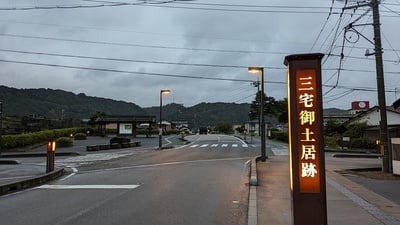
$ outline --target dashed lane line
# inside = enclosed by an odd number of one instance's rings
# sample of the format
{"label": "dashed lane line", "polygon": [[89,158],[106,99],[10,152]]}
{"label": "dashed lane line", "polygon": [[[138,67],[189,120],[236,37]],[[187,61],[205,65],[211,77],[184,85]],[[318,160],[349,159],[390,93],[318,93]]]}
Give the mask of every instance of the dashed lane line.
{"label": "dashed lane line", "polygon": [[140,186],[138,185],[43,185],[41,186],[40,186],[36,189],[134,189]]}

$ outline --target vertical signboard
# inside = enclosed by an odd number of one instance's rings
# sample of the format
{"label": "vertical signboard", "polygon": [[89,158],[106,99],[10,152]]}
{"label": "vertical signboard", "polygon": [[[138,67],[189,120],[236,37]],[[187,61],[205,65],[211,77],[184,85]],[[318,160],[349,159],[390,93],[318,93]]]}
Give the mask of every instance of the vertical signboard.
{"label": "vertical signboard", "polygon": [[299,225],[309,224],[322,225],[327,225],[326,198],[325,163],[323,145],[323,126],[322,103],[321,72],[321,60],[324,54],[310,54],[290,55],[285,57],[285,65],[288,66],[288,96],[289,118],[289,131],[290,181],[292,196],[292,207],[293,225]]}

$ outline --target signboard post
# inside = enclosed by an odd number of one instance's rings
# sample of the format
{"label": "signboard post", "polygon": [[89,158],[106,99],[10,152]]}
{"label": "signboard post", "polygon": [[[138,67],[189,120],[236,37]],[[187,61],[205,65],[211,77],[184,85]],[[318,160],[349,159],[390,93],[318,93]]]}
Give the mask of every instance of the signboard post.
{"label": "signboard post", "polygon": [[324,55],[317,53],[315,54],[308,54],[292,55],[286,56],[284,62],[288,69],[287,77],[288,81],[289,132],[290,182],[292,198],[292,225],[298,225],[310,224],[317,225],[327,225],[326,191],[324,145],[323,140],[322,90],[321,79],[321,60]]}

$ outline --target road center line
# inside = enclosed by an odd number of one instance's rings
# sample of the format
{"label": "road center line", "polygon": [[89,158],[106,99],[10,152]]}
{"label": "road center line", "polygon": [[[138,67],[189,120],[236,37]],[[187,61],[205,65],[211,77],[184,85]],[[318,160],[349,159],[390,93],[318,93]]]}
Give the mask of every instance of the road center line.
{"label": "road center line", "polygon": [[228,158],[216,159],[196,160],[180,161],[174,162],[160,163],[154,164],[150,164],[138,165],[134,166],[120,167],[104,169],[97,170],[83,171],[78,172],[82,174],[85,173],[91,173],[108,171],[123,170],[127,169],[146,168],[162,166],[179,165],[181,164],[198,163],[214,162],[221,161],[227,161],[246,160],[252,157],[241,157],[239,158]]}
{"label": "road center line", "polygon": [[43,186],[39,186],[38,189],[134,189],[140,186],[138,185],[41,185]]}

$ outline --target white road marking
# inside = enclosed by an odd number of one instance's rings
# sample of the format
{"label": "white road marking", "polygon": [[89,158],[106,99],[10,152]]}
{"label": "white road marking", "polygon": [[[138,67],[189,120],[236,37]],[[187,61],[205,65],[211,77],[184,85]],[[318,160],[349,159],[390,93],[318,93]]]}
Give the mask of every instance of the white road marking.
{"label": "white road marking", "polygon": [[221,148],[222,147],[228,147],[228,144],[222,144]]}
{"label": "white road marking", "polygon": [[218,147],[218,144],[212,144],[211,147]]}
{"label": "white road marking", "polygon": [[204,163],[213,162],[224,161],[228,161],[243,160],[251,158],[249,157],[242,157],[238,158],[228,158],[216,159],[196,160],[182,161],[163,163],[153,164],[137,165],[133,166],[121,167],[112,168],[95,170],[86,171],[82,171],[80,172],[81,174],[92,173],[110,171],[123,170],[130,169],[143,168],[147,168],[163,166],[177,165],[193,163]]}
{"label": "white road marking", "polygon": [[242,147],[247,148],[249,146],[246,144],[242,144]]}
{"label": "white road marking", "polygon": [[232,144],[232,147],[238,147],[238,144]]}
{"label": "white road marking", "polygon": [[204,144],[199,147],[203,148],[209,146],[207,145],[209,144]]}
{"label": "white road marking", "polygon": [[247,143],[245,142],[241,139],[237,137],[234,137],[244,145],[245,144]]}
{"label": "white road marking", "polygon": [[71,168],[73,172],[67,176],[59,180],[63,181],[75,175],[78,171],[79,170],[73,167],[71,167]]}
{"label": "white road marking", "polygon": [[41,185],[43,186],[39,186],[38,189],[134,189],[140,186],[138,185]]}
{"label": "white road marking", "polygon": [[134,154],[134,153],[126,151],[126,152],[105,153],[96,153],[79,156],[76,156],[63,159],[59,159],[55,160],[56,165],[59,166],[79,167],[80,165],[91,164],[97,161],[105,161],[109,160],[123,157]]}
{"label": "white road marking", "polygon": [[194,148],[198,146],[199,145],[195,144],[188,147],[193,148]]}

